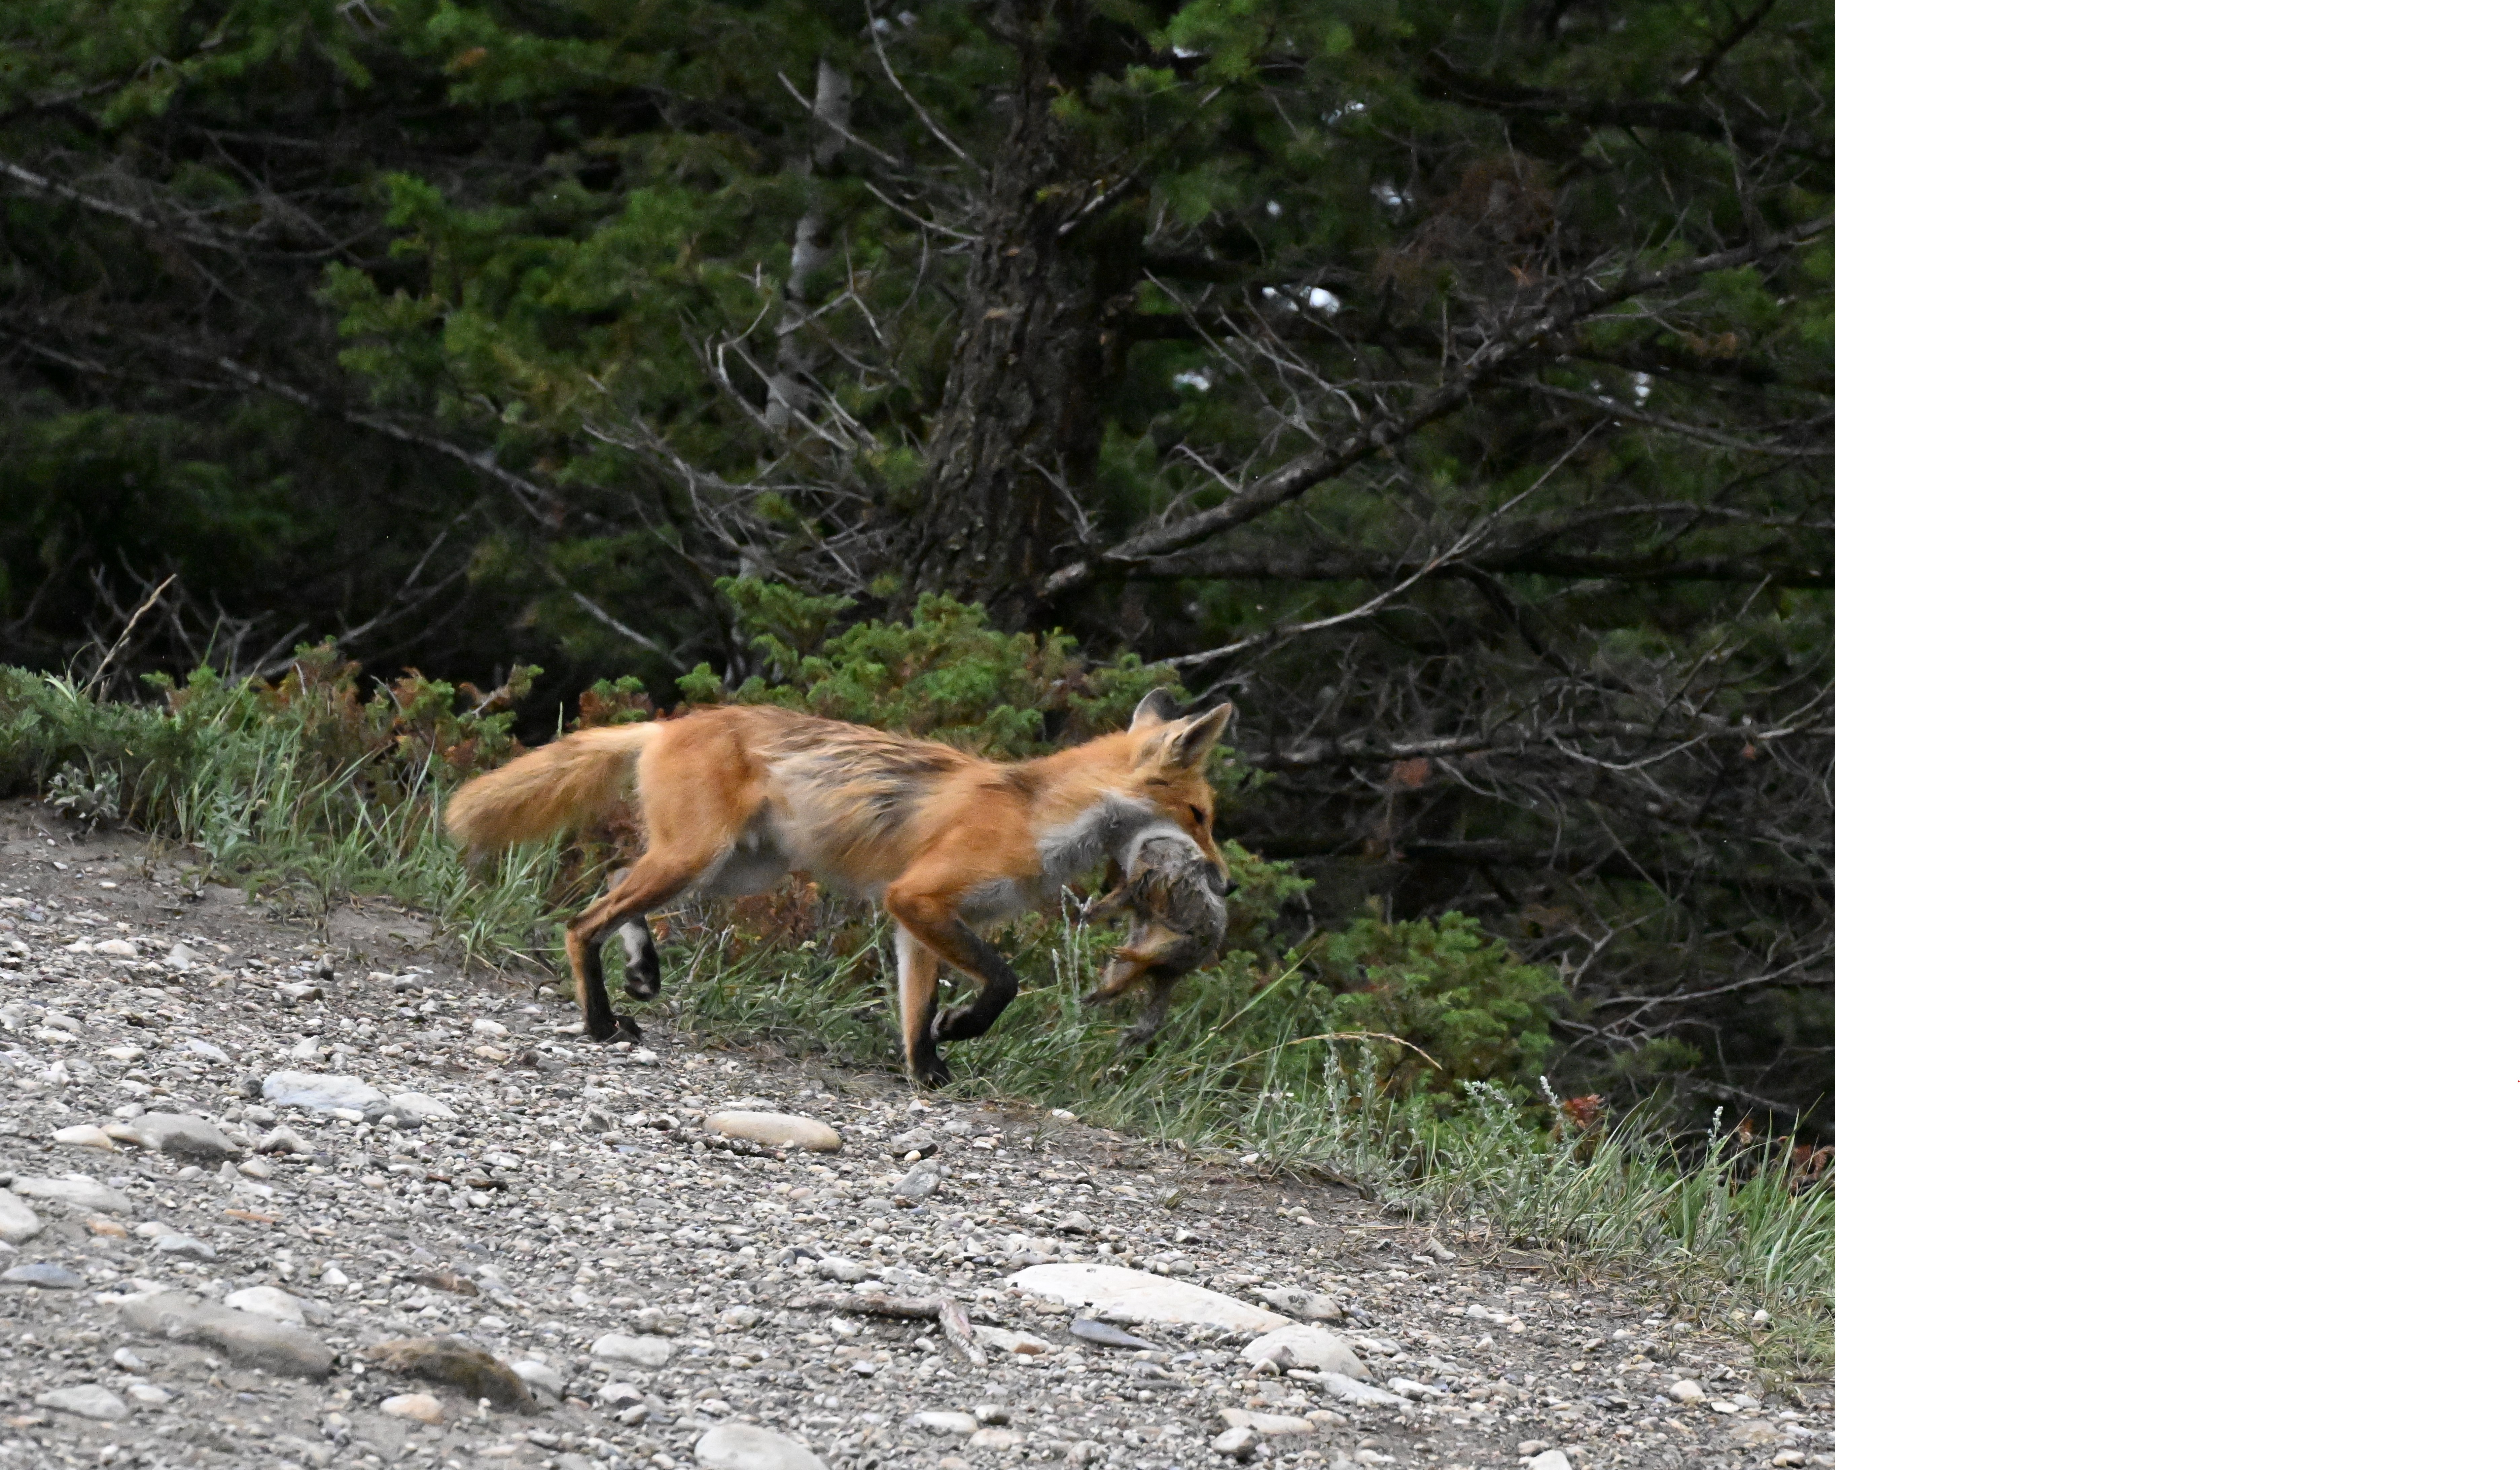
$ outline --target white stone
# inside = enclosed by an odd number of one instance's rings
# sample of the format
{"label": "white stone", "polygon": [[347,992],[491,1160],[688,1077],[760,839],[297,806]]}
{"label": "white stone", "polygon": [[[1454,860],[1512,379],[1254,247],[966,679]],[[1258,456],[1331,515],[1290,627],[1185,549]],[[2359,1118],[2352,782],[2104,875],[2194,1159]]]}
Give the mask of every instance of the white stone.
{"label": "white stone", "polygon": [[44,1227],[44,1222],[32,1209],[13,1194],[0,1194],[0,1239],[12,1245],[20,1244],[39,1233]]}
{"label": "white stone", "polygon": [[1273,1307],[1298,1319],[1316,1321],[1330,1321],[1342,1319],[1346,1314],[1343,1305],[1329,1296],[1298,1287],[1280,1287],[1260,1290],[1257,1295]]}
{"label": "white stone", "polygon": [[1022,1291],[1058,1300],[1072,1308],[1091,1310],[1098,1318],[1113,1322],[1205,1324],[1231,1332],[1258,1335],[1290,1325],[1286,1317],[1216,1292],[1144,1271],[1090,1263],[1036,1265],[1012,1275],[1010,1284]]}
{"label": "white stone", "polygon": [[1342,1339],[1326,1329],[1309,1323],[1297,1323],[1272,1330],[1247,1345],[1240,1356],[1244,1360],[1257,1365],[1275,1360],[1282,1367],[1299,1367],[1338,1373],[1363,1382],[1371,1382],[1374,1376]]}
{"label": "white stone", "polygon": [[124,958],[136,958],[140,956],[137,948],[129,941],[116,938],[98,942],[94,947],[94,953]]}
{"label": "white stone", "polygon": [[179,942],[172,946],[164,958],[164,961],[169,967],[180,971],[188,969],[200,962],[200,957],[185,944]]}
{"label": "white stone", "polygon": [[1221,1413],[1229,1426],[1246,1428],[1267,1437],[1316,1433],[1317,1426],[1310,1419],[1286,1415],[1229,1408]]}
{"label": "white stone", "polygon": [[55,1131],[50,1136],[53,1142],[66,1145],[96,1148],[108,1151],[118,1151],[118,1144],[103,1128],[93,1125],[74,1125]]}
{"label": "white stone", "polygon": [[123,1392],[130,1401],[148,1407],[161,1407],[172,1402],[173,1396],[171,1392],[155,1384],[143,1381],[127,1384]]}
{"label": "white stone", "polygon": [[936,1434],[966,1437],[975,1433],[979,1426],[975,1416],[965,1412],[932,1410],[916,1413],[908,1421],[911,1426]]}
{"label": "white stone", "polygon": [[446,1417],[445,1405],[437,1397],[424,1393],[391,1396],[379,1404],[382,1411],[387,1414],[432,1425],[443,1423]]}
{"label": "white stone", "polygon": [[590,1349],[595,1358],[627,1362],[652,1368],[664,1365],[675,1355],[674,1343],[664,1338],[640,1334],[611,1333],[599,1337]]}
{"label": "white stone", "polygon": [[742,1138],[775,1147],[797,1148],[820,1152],[836,1151],[840,1145],[839,1136],[830,1126],[808,1118],[772,1112],[723,1111],[705,1117],[702,1126],[709,1131],[727,1136]]}
{"label": "white stone", "polygon": [[241,1289],[230,1293],[222,1300],[227,1307],[300,1325],[305,1324],[307,1318],[300,1302],[289,1293],[275,1286],[264,1285]]}
{"label": "white stone", "polygon": [[1529,1470],[1571,1470],[1570,1462],[1562,1450],[1552,1448],[1533,1456],[1529,1462]]}
{"label": "white stone", "polygon": [[10,1187],[17,1193],[33,1198],[55,1199],[86,1211],[128,1215],[134,1208],[129,1197],[84,1175],[69,1175],[59,1178],[19,1177]]}
{"label": "white stone", "polygon": [[1211,1448],[1217,1453],[1240,1459],[1249,1458],[1256,1450],[1259,1441],[1256,1431],[1244,1426],[1229,1427],[1211,1441]]}
{"label": "white stone", "polygon": [[802,1445],[780,1434],[753,1425],[731,1423],[716,1425],[700,1438],[694,1449],[695,1460],[704,1470],[830,1470],[825,1460]]}
{"label": "white stone", "polygon": [[387,1099],[388,1107],[407,1118],[420,1118],[437,1120],[453,1119],[458,1115],[452,1106],[427,1093],[407,1091],[393,1094]]}
{"label": "white stone", "polygon": [[199,1055],[223,1065],[232,1064],[232,1058],[225,1050],[214,1044],[200,1038],[191,1038],[186,1041],[185,1049],[192,1054]]}
{"label": "white stone", "polygon": [[562,1375],[548,1363],[535,1359],[520,1359],[508,1360],[508,1366],[531,1388],[549,1394],[555,1401],[563,1396],[565,1385]]}
{"label": "white stone", "polygon": [[1702,1403],[1708,1397],[1702,1386],[1695,1380],[1683,1379],[1674,1383],[1668,1391],[1670,1397],[1684,1405]]}
{"label": "white stone", "polygon": [[62,1410],[95,1420],[117,1420],[129,1417],[130,1407],[120,1397],[101,1386],[89,1384],[52,1390],[35,1397],[36,1405]]}
{"label": "white stone", "polygon": [[473,1034],[486,1037],[502,1037],[508,1035],[508,1028],[498,1021],[486,1018],[476,1018],[472,1023],[471,1029]]}
{"label": "white stone", "polygon": [[352,1075],[280,1071],[267,1075],[261,1086],[262,1098],[270,1104],[318,1111],[364,1110],[386,1100],[383,1092]]}

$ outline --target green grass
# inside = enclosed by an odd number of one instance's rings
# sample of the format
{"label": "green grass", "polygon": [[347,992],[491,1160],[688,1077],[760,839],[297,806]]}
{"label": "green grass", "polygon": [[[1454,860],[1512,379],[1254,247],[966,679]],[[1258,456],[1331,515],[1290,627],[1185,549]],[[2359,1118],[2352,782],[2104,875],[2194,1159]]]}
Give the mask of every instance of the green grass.
{"label": "green grass", "polygon": [[[1464,1252],[1533,1252],[1573,1271],[1606,1267],[1642,1273],[1686,1312],[1723,1324],[1765,1309],[1776,1325],[1754,1339],[1763,1364],[1782,1378],[1825,1370],[1833,1336],[1834,1189],[1828,1175],[1798,1180],[1783,1144],[1657,1136],[1633,1121],[1585,1131],[1540,1123],[1565,1116],[1482,1083],[1438,1092],[1378,1071],[1389,1046],[1332,1026],[1298,955],[1263,964],[1244,955],[1184,983],[1169,1024],[1147,1052],[1119,1055],[1116,1036],[1129,1017],[1083,1002],[1108,936],[1058,916],[1029,916],[1009,930],[1009,958],[1034,979],[988,1037],[948,1048],[962,1095],[1020,1098],[1202,1154],[1245,1156],[1353,1184],[1396,1211],[1451,1223]],[[444,939],[468,961],[556,982],[558,921],[586,900],[595,873],[555,844],[513,852],[486,868],[468,867],[437,824],[445,775],[428,750],[391,765],[232,694],[195,698],[175,713],[89,700],[60,682],[0,667],[0,791],[44,791],[73,805],[114,802],[126,820],[206,853],[206,871],[311,913],[355,894],[384,895],[437,916]],[[885,935],[869,913],[827,910],[802,943],[761,943],[741,936],[722,921],[678,928],[665,945],[666,1009],[705,1036],[886,1069],[897,1064]]]}

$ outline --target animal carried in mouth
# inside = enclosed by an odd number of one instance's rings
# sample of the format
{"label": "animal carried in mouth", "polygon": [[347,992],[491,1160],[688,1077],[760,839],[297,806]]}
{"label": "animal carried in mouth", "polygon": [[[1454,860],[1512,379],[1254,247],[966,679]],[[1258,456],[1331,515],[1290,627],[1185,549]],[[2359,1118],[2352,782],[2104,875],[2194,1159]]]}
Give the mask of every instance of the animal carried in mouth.
{"label": "animal carried in mouth", "polygon": [[1197,846],[1177,830],[1152,824],[1135,835],[1117,857],[1122,879],[1085,910],[1083,921],[1090,923],[1125,909],[1132,918],[1126,941],[1107,958],[1100,983],[1088,1000],[1096,1003],[1112,1002],[1143,986],[1148,994],[1138,1018],[1121,1039],[1122,1051],[1148,1043],[1165,1022],[1175,985],[1188,973],[1213,960],[1221,951],[1228,919],[1223,890]]}
{"label": "animal carried in mouth", "polygon": [[[580,730],[465,783],[445,810],[449,832],[477,854],[578,827],[634,796],[646,849],[567,928],[565,949],[589,1040],[638,1039],[636,1023],[613,1012],[604,977],[603,942],[618,932],[627,953],[624,989],[642,1000],[659,991],[657,949],[646,915],[685,898],[764,893],[794,871],[879,905],[894,921],[904,1059],[913,1078],[932,1086],[951,1080],[937,1044],[982,1036],[1018,992],[1018,976],[981,932],[1028,909],[1046,908],[1150,832],[1174,834],[1194,847],[1217,892],[1231,889],[1212,824],[1214,802],[1204,766],[1235,713],[1231,703],[1186,717],[1162,690],[1142,699],[1128,728],[1027,762],[1000,763],[947,745],[764,705],[713,706],[656,722]],[[943,964],[980,982],[973,999],[940,1015],[936,992]]]}

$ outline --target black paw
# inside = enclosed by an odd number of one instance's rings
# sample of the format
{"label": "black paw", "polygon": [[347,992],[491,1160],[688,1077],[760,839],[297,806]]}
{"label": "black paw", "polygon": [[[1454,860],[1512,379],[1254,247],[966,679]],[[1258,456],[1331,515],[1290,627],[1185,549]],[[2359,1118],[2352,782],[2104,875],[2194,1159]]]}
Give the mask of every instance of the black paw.
{"label": "black paw", "polygon": [[941,1088],[953,1082],[952,1074],[940,1056],[932,1055],[916,1059],[913,1064],[913,1075],[921,1085],[930,1088]]}
{"label": "black paw", "polygon": [[637,1022],[629,1017],[616,1015],[606,1018],[606,1024],[600,1025],[592,1020],[588,1024],[581,1039],[589,1043],[606,1045],[623,1041],[635,1043],[643,1040],[643,1033]]}

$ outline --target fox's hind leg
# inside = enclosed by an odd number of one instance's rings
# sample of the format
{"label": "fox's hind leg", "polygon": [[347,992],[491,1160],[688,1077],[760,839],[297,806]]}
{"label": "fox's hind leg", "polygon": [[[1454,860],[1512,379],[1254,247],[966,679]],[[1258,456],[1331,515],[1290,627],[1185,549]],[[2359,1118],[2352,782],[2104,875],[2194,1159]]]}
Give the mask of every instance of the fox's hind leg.
{"label": "fox's hind leg", "polygon": [[[699,877],[716,855],[680,854],[657,845],[610,884],[608,892],[568,926],[566,948],[588,1041],[640,1040],[638,1024],[612,1011],[604,977],[602,944],[625,924],[636,926],[637,940],[624,940],[632,946],[631,975],[626,986],[633,996],[650,997],[656,993],[656,962],[652,938],[646,927],[645,913],[669,902]],[[644,954],[644,989],[640,965]]]}
{"label": "fox's hind leg", "polygon": [[[624,989],[631,997],[643,1000],[653,999],[660,991],[660,970],[656,940],[646,913],[631,915],[616,931],[624,953]],[[618,888],[630,869],[615,870],[608,881],[608,891]]]}
{"label": "fox's hind leg", "polygon": [[936,1049],[935,1025],[940,960],[936,954],[919,941],[907,928],[896,925],[894,938],[898,969],[900,1011],[906,1068],[912,1077],[925,1086],[936,1087],[951,1082],[951,1075]]}

